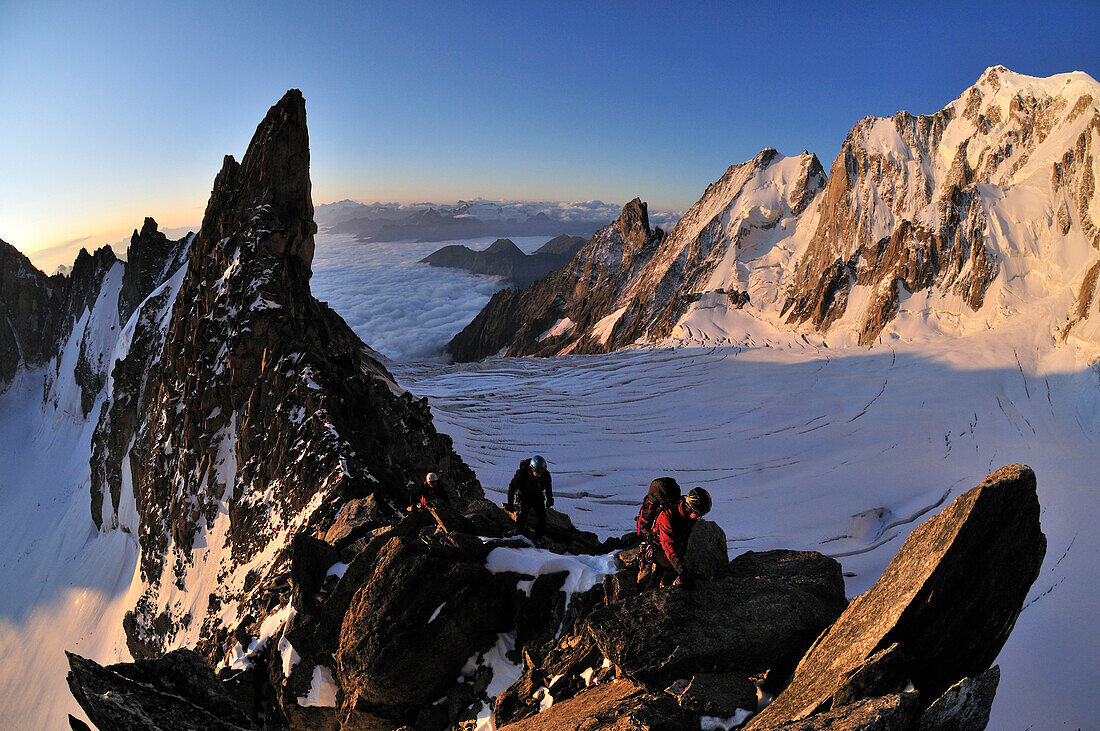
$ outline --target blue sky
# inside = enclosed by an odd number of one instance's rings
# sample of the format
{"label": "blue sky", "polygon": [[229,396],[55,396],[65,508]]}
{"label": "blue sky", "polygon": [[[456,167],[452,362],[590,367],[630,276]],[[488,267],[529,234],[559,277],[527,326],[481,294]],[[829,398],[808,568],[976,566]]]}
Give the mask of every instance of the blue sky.
{"label": "blue sky", "polygon": [[302,3],[69,3],[0,1],[0,237],[27,252],[86,236],[88,247],[116,240],[151,214],[166,228],[199,222],[223,154],[241,155],[264,112],[290,87],[301,88],[307,100],[315,204],[341,199],[444,202],[473,197],[537,200],[647,200],[653,209],[685,209],[731,164],[749,159],[767,145],[791,155],[809,148],[829,166],[849,128],[862,116],[936,112],[974,82],[985,68],[998,63],[1033,77],[1078,70],[1100,78],[1100,2],[892,3]]}

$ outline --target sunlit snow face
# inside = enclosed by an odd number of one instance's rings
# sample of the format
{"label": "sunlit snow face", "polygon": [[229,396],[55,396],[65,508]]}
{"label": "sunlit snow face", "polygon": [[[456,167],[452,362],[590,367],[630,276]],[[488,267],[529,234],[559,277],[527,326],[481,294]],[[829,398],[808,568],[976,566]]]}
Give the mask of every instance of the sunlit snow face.
{"label": "sunlit snow face", "polygon": [[[344,236],[317,235],[311,286],[314,296],[329,303],[370,347],[397,361],[430,360],[448,360],[443,350],[447,342],[474,318],[495,292],[506,285],[504,279],[473,275],[460,270],[443,268],[418,263],[420,259],[453,242],[446,241],[425,243],[399,242],[360,243]],[[518,237],[512,240],[527,254],[547,242],[548,237]],[[494,238],[458,242],[476,251],[488,248]]]}

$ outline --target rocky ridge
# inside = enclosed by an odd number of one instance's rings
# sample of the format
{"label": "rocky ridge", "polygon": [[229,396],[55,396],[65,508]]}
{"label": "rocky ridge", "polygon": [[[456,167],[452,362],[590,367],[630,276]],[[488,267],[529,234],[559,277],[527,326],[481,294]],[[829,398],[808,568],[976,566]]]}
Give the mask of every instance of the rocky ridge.
{"label": "rocky ridge", "polygon": [[[68,273],[48,276],[36,269],[24,255],[0,240],[0,306],[0,390],[8,387],[17,369],[46,366],[44,389],[45,398],[55,409],[86,419],[105,386],[114,345],[131,311],[153,288],[152,276],[161,277],[173,264],[162,257],[180,249],[183,240],[169,244],[152,219],[147,219],[141,238],[136,231],[129,253],[137,263],[131,266],[119,260],[108,245],[90,254],[82,248]],[[159,269],[159,275],[137,273],[143,269]],[[160,236],[151,250],[145,242]]]}
{"label": "rocky ridge", "polygon": [[[132,238],[127,262],[119,261],[108,247],[78,256],[70,276],[46,277],[10,246],[0,244],[0,300],[5,324],[0,345],[6,378],[25,370],[45,374],[44,400],[76,422],[93,424],[90,515],[97,529],[135,535],[140,549],[139,570],[131,589],[136,600],[123,622],[129,651],[137,659],[154,659],[181,647],[196,649],[207,663],[253,669],[237,686],[275,694],[265,708],[272,718],[309,717],[290,693],[306,696],[318,667],[334,668],[336,646],[297,639],[293,665],[272,664],[273,683],[262,679],[269,666],[251,660],[265,650],[264,632],[274,621],[281,634],[290,617],[316,608],[311,568],[329,569],[340,555],[325,546],[351,546],[349,560],[370,541],[372,530],[397,524],[409,499],[408,483],[430,470],[443,475],[449,497],[460,507],[482,496],[478,480],[433,426],[428,403],[405,392],[340,317],[309,294],[314,232],[304,99],[293,89],[264,117],[240,163],[227,156],[217,177],[199,233],[170,242],[149,218]],[[464,661],[482,641],[459,626]]]}
{"label": "rocky ridge", "polygon": [[379,509],[392,517],[406,501],[405,485],[411,476],[433,469],[446,477],[457,501],[481,495],[476,478],[432,427],[427,404],[401,392],[382,365],[334,312],[311,297],[308,286],[314,234],[304,100],[292,90],[266,115],[240,163],[227,156],[216,180],[200,231],[192,242],[177,281],[146,303],[139,314],[129,350],[116,366],[109,399],[103,405],[93,458],[93,515],[99,524],[120,525],[120,507],[133,500],[141,552],[142,593],[125,622],[130,650],[137,657],[153,657],[174,647],[193,646],[219,661],[234,643],[231,633],[246,619],[265,619],[271,594],[289,564],[291,539],[299,533],[325,533],[347,501],[373,496]]}
{"label": "rocky ridge", "polygon": [[[712,567],[695,585],[638,591],[634,566],[609,562],[602,583],[577,584],[573,573],[592,558],[576,554],[588,540],[553,513],[552,553],[509,534],[509,518],[487,501],[472,501],[463,513],[441,506],[429,516],[416,514],[378,530],[350,550],[350,561],[337,577],[325,567],[341,552],[324,540],[306,552],[328,551],[329,558],[313,563],[314,582],[301,570],[292,579],[298,609],[267,629],[265,644],[251,655],[251,664],[214,671],[177,652],[156,660],[103,668],[71,654],[69,684],[93,720],[113,713],[127,728],[155,728],[185,700],[207,714],[233,697],[251,724],[268,728],[416,729],[473,728],[492,718],[498,729],[698,729],[702,723],[757,729],[863,729],[984,728],[997,684],[998,668],[989,666],[1004,644],[1045,553],[1032,470],[1013,464],[994,473],[914,531],[872,590],[848,604],[838,563],[817,553],[789,551],[748,552]],[[333,659],[309,680],[296,671],[318,647]],[[509,555],[557,568],[532,574],[510,569]],[[698,546],[688,551],[688,567],[704,575],[699,559],[709,551]],[[183,675],[165,698],[165,679]],[[298,594],[306,584],[319,588],[313,597]],[[238,725],[240,716],[226,712],[222,718]],[[720,532],[704,531],[705,540],[721,539]]]}

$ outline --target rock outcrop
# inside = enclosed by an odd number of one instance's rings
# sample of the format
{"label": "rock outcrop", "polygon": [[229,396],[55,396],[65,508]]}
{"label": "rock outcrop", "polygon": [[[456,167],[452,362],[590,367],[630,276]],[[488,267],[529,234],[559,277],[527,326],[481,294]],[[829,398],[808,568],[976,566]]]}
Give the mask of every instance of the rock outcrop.
{"label": "rock outcrop", "polygon": [[0,240],[0,390],[7,388],[19,367],[25,364],[31,366],[39,364],[48,359],[51,350],[55,345],[56,330],[55,317],[50,306],[55,297],[51,282],[56,283],[32,265],[29,259],[10,244]]}
{"label": "rock outcrop", "polygon": [[[794,560],[786,553],[773,557],[790,568],[796,562],[805,573],[781,576],[779,570],[750,575],[742,570],[736,558],[729,566],[729,573],[710,581],[700,581],[695,589],[644,593],[598,610],[587,619],[586,628],[603,654],[625,675],[653,687],[665,688],[677,679],[703,672],[736,672],[746,676],[758,675],[771,669],[793,666],[823,629],[829,626],[846,606],[839,564],[814,554],[804,554]],[[756,562],[770,564],[771,555],[754,555]]]}
{"label": "rock outcrop", "polygon": [[[71,410],[86,418],[105,383],[110,353],[120,323],[117,315],[114,291],[121,279],[124,266],[109,247],[102,247],[93,254],[82,248],[68,275],[58,274],[48,277],[34,267],[26,257],[7,243],[0,241],[0,390],[6,389],[19,367],[33,368],[50,364],[46,372],[45,399],[60,410]],[[71,382],[75,387],[75,402],[70,404],[64,392]]]}
{"label": "rock outcrop", "polygon": [[896,692],[909,680],[920,693],[923,704],[928,705],[961,679],[979,676],[990,667],[1010,633],[1045,554],[1046,541],[1040,529],[1035,474],[1027,467],[1012,464],[990,475],[980,485],[958,497],[947,509],[914,530],[876,584],[865,594],[858,596],[801,660],[788,687],[748,725],[749,729],[770,728],[769,724],[807,718],[834,705],[839,694],[846,701]]}
{"label": "rock outcrop", "polygon": [[[631,566],[605,581],[604,599],[551,646],[525,652],[533,661],[526,664],[524,676],[498,698],[495,708],[498,721],[509,723],[539,712],[541,700],[535,690],[544,686],[557,702],[578,695],[599,679],[596,669],[604,666],[658,694],[682,679],[689,685],[698,677],[697,690],[705,686],[722,687],[722,693],[710,696],[716,705],[730,698],[732,685],[750,683],[749,676],[786,675],[818,635],[842,612],[846,604],[839,564],[816,553],[775,551],[749,554],[730,561],[723,572],[713,579],[701,579],[693,590],[677,586],[640,593],[618,577],[636,570]],[[678,696],[697,716],[704,715],[698,692],[684,696],[683,688]],[[756,711],[755,690],[752,706],[745,711]]]}
{"label": "rock outcrop", "polygon": [[484,568],[484,555],[462,555],[458,551],[427,547],[415,538],[393,537],[386,541],[369,561],[369,574],[355,594],[344,617],[335,654],[337,679],[343,692],[341,717],[356,726],[394,728],[417,718],[420,712],[448,693],[469,658],[478,651],[490,648],[499,633],[512,629],[515,613],[511,588]]}
{"label": "rock outcrop", "polygon": [[212,667],[194,651],[180,649],[157,659],[112,665],[105,667],[72,653],[66,653],[70,667],[67,679],[71,691],[91,720],[102,731],[118,729],[150,731],[177,729],[181,731],[238,731],[254,728],[237,703],[216,679]]}
{"label": "rock outcrop", "polygon": [[175,242],[169,241],[164,233],[160,232],[154,218],[146,217],[140,232],[135,229],[127,249],[126,266],[118,301],[119,321],[125,323],[146,297],[183,264],[186,253],[185,242],[190,239],[191,234]]}

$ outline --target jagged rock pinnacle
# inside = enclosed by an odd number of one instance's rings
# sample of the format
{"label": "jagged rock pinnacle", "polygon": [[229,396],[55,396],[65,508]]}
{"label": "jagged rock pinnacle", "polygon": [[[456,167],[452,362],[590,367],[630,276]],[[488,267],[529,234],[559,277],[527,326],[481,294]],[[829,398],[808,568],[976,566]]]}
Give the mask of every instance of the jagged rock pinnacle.
{"label": "jagged rock pinnacle", "polygon": [[313,235],[316,231],[309,173],[309,145],[304,98],[299,90],[291,89],[269,111],[258,126],[240,164],[227,154],[217,176],[204,218],[196,256],[202,256],[224,237],[247,227],[256,211],[268,205],[279,227],[277,235],[265,236],[260,244],[264,253],[298,260],[307,279],[314,248]]}
{"label": "jagged rock pinnacle", "polygon": [[635,198],[624,206],[619,222],[620,230],[623,241],[629,245],[632,250],[636,251],[641,249],[651,234],[646,203],[642,202],[639,198]]}

